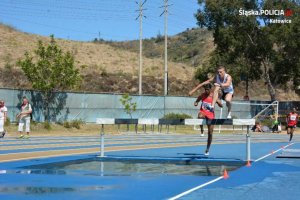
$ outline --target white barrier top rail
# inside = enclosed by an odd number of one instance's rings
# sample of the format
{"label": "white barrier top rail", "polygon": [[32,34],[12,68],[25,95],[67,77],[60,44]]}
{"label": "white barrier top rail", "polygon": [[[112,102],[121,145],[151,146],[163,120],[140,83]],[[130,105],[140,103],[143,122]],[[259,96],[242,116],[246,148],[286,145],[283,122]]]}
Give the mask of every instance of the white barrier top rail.
{"label": "white barrier top rail", "polygon": [[105,118],[97,118],[96,123],[97,124],[105,125],[120,124],[131,124],[152,125],[160,125],[158,124],[165,125],[246,125],[250,126],[251,125],[255,125],[255,119],[215,119],[211,120],[201,119],[161,119],[153,118],[129,119],[125,119]]}

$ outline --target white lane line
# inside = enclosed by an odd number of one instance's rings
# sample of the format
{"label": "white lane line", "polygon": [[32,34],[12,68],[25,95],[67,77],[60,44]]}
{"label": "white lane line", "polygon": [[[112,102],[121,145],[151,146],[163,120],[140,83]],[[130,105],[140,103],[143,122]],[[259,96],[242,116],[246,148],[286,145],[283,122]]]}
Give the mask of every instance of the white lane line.
{"label": "white lane line", "polygon": [[[186,195],[191,193],[195,191],[208,185],[218,181],[224,178],[222,177],[224,176],[221,176],[217,178],[205,183],[195,187],[191,189],[177,195],[168,199],[169,200],[175,200]],[[295,143],[291,143],[287,145],[282,147],[279,149],[277,149],[277,150],[270,153],[254,161],[255,162],[259,161],[269,156],[274,154],[279,151],[284,149],[294,144]]]}
{"label": "white lane line", "polygon": [[223,176],[221,176],[217,178],[205,183],[195,187],[182,193],[168,199],[169,200],[175,200],[188,194],[201,188],[213,183],[222,179],[223,179]]}
{"label": "white lane line", "polygon": [[276,153],[296,143],[291,143],[287,145],[282,147],[282,148],[276,150],[270,153],[259,158],[254,161],[255,162],[259,161]]}

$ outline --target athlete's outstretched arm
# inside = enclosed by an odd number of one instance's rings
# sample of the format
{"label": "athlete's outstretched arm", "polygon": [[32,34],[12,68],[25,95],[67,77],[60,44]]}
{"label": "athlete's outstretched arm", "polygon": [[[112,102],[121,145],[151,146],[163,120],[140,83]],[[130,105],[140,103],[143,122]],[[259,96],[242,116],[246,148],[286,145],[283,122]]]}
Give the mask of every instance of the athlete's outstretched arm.
{"label": "athlete's outstretched arm", "polygon": [[190,96],[203,86],[206,84],[207,84],[213,81],[214,79],[214,77],[211,78],[199,84],[188,93],[189,97]]}
{"label": "athlete's outstretched arm", "polygon": [[197,98],[195,102],[194,101],[194,106],[198,106],[198,103],[202,100],[203,94],[200,94]]}
{"label": "athlete's outstretched arm", "polygon": [[229,74],[227,80],[225,83],[221,83],[220,86],[223,87],[229,87],[231,85],[232,81],[232,78]]}

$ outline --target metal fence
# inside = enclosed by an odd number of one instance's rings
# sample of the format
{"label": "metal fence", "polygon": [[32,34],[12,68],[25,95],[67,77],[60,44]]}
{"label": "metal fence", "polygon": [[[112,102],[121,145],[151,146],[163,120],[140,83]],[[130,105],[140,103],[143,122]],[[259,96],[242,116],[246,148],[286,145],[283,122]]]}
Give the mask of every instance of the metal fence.
{"label": "metal fence", "polygon": [[[118,94],[106,94],[84,93],[60,92],[56,92],[54,100],[50,105],[50,118],[52,122],[63,121],[68,121],[78,119],[88,122],[94,123],[97,118],[129,118],[124,109],[120,101],[122,95]],[[194,106],[194,101],[197,99],[193,97],[163,96],[132,96],[132,102],[137,102],[137,110],[132,115],[133,118],[160,118],[169,113],[174,113],[187,114],[196,119],[199,108]],[[26,96],[29,100],[33,108],[33,120],[39,122],[43,122],[45,118],[42,107],[43,102],[41,94],[37,91],[31,90],[0,89],[0,98],[4,100],[5,104],[8,109],[8,115],[11,121],[16,121],[16,115],[19,111],[23,95]],[[232,108],[232,116],[235,118],[251,118],[264,108],[265,104],[271,103],[266,101],[234,101]],[[224,118],[227,114],[226,108],[221,111],[216,105],[216,118]],[[284,104],[279,103],[285,108],[288,108],[291,102],[288,102]]]}

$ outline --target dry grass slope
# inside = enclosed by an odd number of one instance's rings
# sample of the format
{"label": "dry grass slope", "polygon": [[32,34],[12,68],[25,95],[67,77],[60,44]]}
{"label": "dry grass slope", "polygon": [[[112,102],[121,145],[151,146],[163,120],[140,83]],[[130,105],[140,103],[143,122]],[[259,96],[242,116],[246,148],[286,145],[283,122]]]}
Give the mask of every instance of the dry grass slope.
{"label": "dry grass slope", "polygon": [[[57,39],[58,44],[65,50],[71,51],[74,55],[83,78],[83,81],[78,90],[88,92],[97,92],[126,93],[137,94],[138,90],[138,70],[139,62],[137,49],[128,49],[126,45],[136,46],[127,42],[116,44],[111,44],[108,42],[98,43],[73,41]],[[198,63],[197,66],[209,59],[209,53],[214,49],[212,37],[204,35],[199,38],[199,30],[194,30],[191,34],[183,33],[170,38],[170,42],[174,42],[170,47],[170,59],[177,62],[169,62],[169,95],[186,95],[191,88],[198,82],[194,80],[194,63]],[[25,51],[31,52],[36,48],[38,40],[48,42],[50,38],[37,35],[20,32],[11,27],[0,24],[0,87],[19,88],[31,88],[31,86],[22,72],[15,64],[18,59],[23,57]],[[153,51],[149,51],[152,47],[148,45],[149,56],[143,57],[143,94],[163,95],[163,74],[164,64],[161,47],[157,47],[158,56],[151,57]],[[262,81],[250,82],[250,98],[257,100],[270,100],[266,87]],[[293,91],[285,89],[277,89],[279,100],[298,100],[299,102],[300,97]],[[193,56],[195,49],[190,49],[189,45],[182,42],[187,38],[192,38],[198,42],[201,48],[197,55]],[[245,94],[244,85],[240,84],[235,90],[235,99],[241,99]],[[192,59],[183,55],[183,57],[178,56],[184,51],[191,51],[187,55],[191,54]]]}
{"label": "dry grass slope", "polygon": [[[139,62],[138,57],[138,52],[132,52],[113,47],[107,44],[97,44],[90,42],[86,42],[72,41],[57,39],[58,44],[65,50],[70,51],[74,54],[79,68],[83,77],[83,83],[80,90],[96,92],[129,92],[134,93],[137,91],[136,84],[137,79]],[[25,51],[31,52],[36,48],[38,40],[45,42],[49,42],[49,38],[31,34],[24,33],[16,30],[8,26],[0,25],[0,66],[1,74],[0,87],[23,87],[30,88],[30,84],[26,80],[22,73],[15,64],[17,60],[23,56]],[[163,80],[163,70],[164,66],[163,59],[155,58],[153,59],[143,58],[143,73],[145,80],[149,79],[153,81],[148,88],[155,87],[148,91],[145,83],[145,92],[151,94],[158,94],[162,92],[162,88],[157,84]],[[187,81],[193,77],[194,69],[188,65],[174,62],[169,62],[169,75],[171,80],[182,82]]]}

